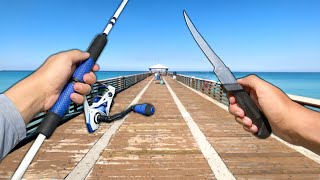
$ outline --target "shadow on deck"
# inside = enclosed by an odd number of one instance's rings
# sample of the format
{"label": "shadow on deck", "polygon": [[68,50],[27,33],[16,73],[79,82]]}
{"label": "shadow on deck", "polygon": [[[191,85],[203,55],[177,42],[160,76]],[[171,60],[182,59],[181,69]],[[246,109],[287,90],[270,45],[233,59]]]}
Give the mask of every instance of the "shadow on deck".
{"label": "shadow on deck", "polygon": [[[138,103],[148,102],[155,106],[156,112],[152,117],[146,117],[132,113],[123,121],[119,121],[112,124],[101,124],[99,130],[92,134],[88,133],[85,126],[83,114],[80,115],[60,126],[50,139],[46,140],[25,174],[24,179],[40,179],[44,178],[57,179],[67,178],[72,179],[129,179],[133,178],[148,179],[228,179],[232,178],[241,179],[286,179],[290,178],[307,179],[320,179],[320,165],[316,162],[303,155],[273,138],[262,140],[258,139],[243,131],[242,127],[235,122],[233,117],[225,110],[169,77],[164,77],[166,85],[156,84],[149,80],[144,80],[118,94],[115,98],[111,114],[121,111],[127,107],[143,89],[145,90]],[[0,164],[0,178],[6,179],[10,178],[32,143],[29,143],[23,147],[8,155]],[[99,145],[102,151],[97,151]],[[88,161],[92,161],[92,166]],[[219,158],[223,159],[220,163]]]}

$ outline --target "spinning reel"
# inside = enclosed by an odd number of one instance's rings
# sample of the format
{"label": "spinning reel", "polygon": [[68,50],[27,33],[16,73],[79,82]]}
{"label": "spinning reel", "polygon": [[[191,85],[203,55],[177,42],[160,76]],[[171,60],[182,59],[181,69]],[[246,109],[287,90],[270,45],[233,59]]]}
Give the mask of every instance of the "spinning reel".
{"label": "spinning reel", "polygon": [[84,110],[86,122],[87,127],[89,132],[92,133],[97,129],[98,129],[100,122],[105,122],[109,123],[118,120],[122,119],[124,117],[132,111],[146,116],[150,116],[154,114],[155,108],[150,104],[139,104],[133,105],[128,108],[124,111],[111,116],[109,116],[110,109],[111,107],[112,101],[115,95],[115,88],[109,85],[102,84],[98,86],[98,92],[93,96],[92,100],[92,104],[90,107],[86,96],[85,99],[84,106]]}

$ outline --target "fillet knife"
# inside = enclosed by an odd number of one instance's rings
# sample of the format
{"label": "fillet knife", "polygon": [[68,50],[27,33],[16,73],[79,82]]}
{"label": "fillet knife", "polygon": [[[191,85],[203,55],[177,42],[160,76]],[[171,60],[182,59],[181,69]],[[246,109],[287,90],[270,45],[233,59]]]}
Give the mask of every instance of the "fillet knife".
{"label": "fillet knife", "polygon": [[203,52],[214,68],[214,72],[223,86],[224,90],[234,95],[236,99],[237,104],[244,110],[245,115],[251,119],[254,125],[258,126],[258,132],[254,134],[257,137],[263,139],[269,137],[272,132],[271,128],[267,119],[263,113],[259,110],[257,106],[250,97],[245,91],[243,87],[237,82],[235,77],[227,66],[223,62],[215,53],[210,47],[195,27],[185,11],[184,12],[184,17],[188,28],[200,48]]}

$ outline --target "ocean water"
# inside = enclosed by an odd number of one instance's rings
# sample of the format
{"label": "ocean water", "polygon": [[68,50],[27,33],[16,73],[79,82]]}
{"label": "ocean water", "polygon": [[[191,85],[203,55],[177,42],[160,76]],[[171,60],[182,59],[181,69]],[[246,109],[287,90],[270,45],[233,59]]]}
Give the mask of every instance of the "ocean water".
{"label": "ocean water", "polygon": [[[320,99],[320,72],[235,72],[234,74],[237,78],[241,78],[247,76],[251,74],[255,74],[267,81],[282,89],[285,93],[313,98]],[[185,75],[197,77],[217,81],[217,78],[213,72],[188,72],[182,71],[176,73]]]}
{"label": "ocean water", "polygon": [[[320,72],[235,72],[235,77],[240,78],[246,76],[250,74],[255,74],[269,82],[277,86],[281,89],[286,93],[319,99],[320,99]],[[13,85],[20,80],[24,78],[32,73],[32,71],[0,71],[0,92],[4,92],[8,88]],[[96,73],[98,79],[104,79],[122,76],[137,74],[147,72],[145,71],[98,71]],[[211,72],[193,72],[179,71],[176,73],[181,74],[202,78],[204,79],[217,80],[216,76]]]}
{"label": "ocean water", "polygon": [[[30,75],[34,71],[0,71],[0,90],[1,94],[3,92],[16,83],[26,77]],[[97,79],[101,80],[104,79],[105,79],[122,76],[124,76],[143,73],[147,72],[145,71],[98,71],[97,73],[96,71]]]}

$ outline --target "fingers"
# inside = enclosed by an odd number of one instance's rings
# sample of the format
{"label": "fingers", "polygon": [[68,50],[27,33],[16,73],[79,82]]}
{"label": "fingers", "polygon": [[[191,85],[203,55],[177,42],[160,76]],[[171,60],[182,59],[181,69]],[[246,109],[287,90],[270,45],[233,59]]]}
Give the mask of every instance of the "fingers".
{"label": "fingers", "polygon": [[229,112],[233,115],[235,116],[235,120],[240,124],[244,126],[242,127],[247,131],[253,133],[254,133],[258,132],[258,128],[253,124],[251,119],[246,116],[245,115],[243,110],[236,104],[236,100],[234,96],[230,95],[229,98],[229,103],[230,101],[229,108]]}
{"label": "fingers", "polygon": [[236,104],[230,104],[229,107],[229,111],[232,115],[243,118],[245,115],[244,111]]}
{"label": "fingers", "polygon": [[96,81],[96,75],[92,72],[85,74],[83,77],[84,82],[87,84],[93,85]]}
{"label": "fingers", "polygon": [[229,96],[229,100],[230,104],[235,104],[236,102],[236,100],[234,96]]}
{"label": "fingers", "polygon": [[237,82],[242,85],[243,85],[246,90],[248,90],[248,88],[251,89],[256,90],[257,88],[260,84],[262,80],[258,77],[255,75],[250,75],[248,76],[237,80]]}
{"label": "fingers", "polygon": [[78,82],[74,84],[74,88],[75,92],[79,93],[83,95],[85,95],[89,94],[91,90],[91,86],[87,84]]}
{"label": "fingers", "polygon": [[85,95],[89,94],[91,90],[91,86],[89,84],[93,85],[96,81],[96,77],[93,72],[91,72],[87,74],[83,77],[85,83],[82,83],[78,82],[74,84],[74,89],[76,93],[72,93],[70,96],[70,99],[77,104],[82,104],[84,101],[83,95]]}
{"label": "fingers", "polygon": [[87,52],[83,52],[79,50],[72,50],[64,52],[61,54],[66,57],[66,58],[71,60],[73,64],[75,64],[85,60],[89,58],[90,54]]}
{"label": "fingers", "polygon": [[84,101],[84,97],[81,95],[77,93],[72,93],[70,96],[70,98],[74,103],[78,104],[82,104]]}
{"label": "fingers", "polygon": [[[83,95],[85,95],[89,94],[91,90],[91,86],[89,85],[93,85],[96,81],[96,76],[91,70],[91,72],[84,75],[83,78],[84,83],[78,82],[74,84],[74,89],[76,93],[72,93],[70,96],[70,99],[77,104],[81,104],[84,102],[84,98]],[[95,64],[92,69],[93,71],[97,71],[99,70],[99,66],[96,64]]]}
{"label": "fingers", "polygon": [[256,125],[252,124],[252,120],[249,118],[245,116],[244,118],[235,117],[235,119],[239,124],[243,125],[243,128],[247,131],[253,133],[259,132],[258,131],[258,129]]}
{"label": "fingers", "polygon": [[257,133],[258,132],[258,128],[254,125],[250,126],[252,127],[244,126],[243,125],[244,130],[245,130],[252,133]]}
{"label": "fingers", "polygon": [[[236,104],[236,100],[234,96],[230,95],[229,98],[229,103],[230,101],[229,108],[229,112],[233,115],[235,116],[235,120],[240,124],[242,125],[245,130],[249,132],[254,133],[258,132],[258,130],[257,126],[253,124],[251,119],[246,116],[245,115],[244,111]],[[257,89],[263,85],[263,80],[262,80],[258,77],[255,75],[250,75],[246,77],[241,79],[237,80],[239,84],[241,84],[247,93],[256,98],[253,98],[254,102],[259,106],[258,102],[257,101],[257,97],[256,93]]]}
{"label": "fingers", "polygon": [[98,71],[100,68],[98,64],[95,64],[92,69],[92,71]]}
{"label": "fingers", "polygon": [[239,117],[235,117],[235,119],[238,123],[244,125],[242,126],[246,126],[250,127],[254,124],[252,124],[252,120],[249,118],[245,116],[246,117],[241,118]]}
{"label": "fingers", "polygon": [[233,115],[237,117],[243,118],[245,116],[244,112],[236,103],[236,101],[234,97],[232,95],[229,99],[230,104],[229,105],[229,112]]}
{"label": "fingers", "polygon": [[87,84],[78,82],[74,84],[74,89],[76,93],[73,93],[70,95],[70,99],[77,104],[82,104],[84,101],[83,95],[85,95],[89,94],[91,90],[91,86]]}
{"label": "fingers", "polygon": [[[69,50],[71,51],[67,51],[60,53],[62,54],[55,54],[58,55],[62,55],[66,57],[67,59],[71,59],[72,63],[75,64],[88,59],[90,56],[91,55],[87,52],[85,52],[78,50]],[[92,69],[94,71],[98,71],[100,69],[99,65],[95,64]]]}
{"label": "fingers", "polygon": [[[91,90],[91,86],[89,85],[93,85],[96,81],[96,75],[92,72],[91,72],[84,75],[83,78],[84,83],[82,83],[78,82],[74,84],[74,88],[75,92],[70,95],[70,99],[77,104],[82,104],[84,101],[83,95],[85,95],[89,94]],[[72,61],[73,64],[75,64],[88,59],[90,55],[89,53],[80,51],[78,50],[70,50],[72,51],[63,52],[64,57],[65,56]],[[99,66],[96,64],[95,64],[92,69],[92,71],[97,71],[99,70]]]}
{"label": "fingers", "polygon": [[[88,54],[90,53],[80,51],[78,50],[73,50],[65,52],[64,52],[66,56],[67,56],[71,59],[73,63],[77,63],[82,61],[88,59],[90,55]],[[95,83],[96,81],[96,77],[94,73],[92,72],[85,74],[83,78],[84,82],[91,85]],[[99,70],[99,66],[96,64],[95,63],[91,71],[97,71]]]}

